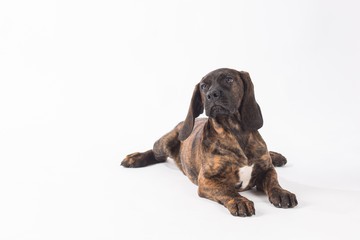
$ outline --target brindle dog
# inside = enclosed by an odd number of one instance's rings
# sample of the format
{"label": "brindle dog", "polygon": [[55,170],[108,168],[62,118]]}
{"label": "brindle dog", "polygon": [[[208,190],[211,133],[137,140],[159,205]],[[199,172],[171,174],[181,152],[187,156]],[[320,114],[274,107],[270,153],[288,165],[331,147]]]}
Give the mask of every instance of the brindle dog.
{"label": "brindle dog", "polygon": [[[186,119],[180,123],[171,131],[155,142],[153,149],[142,153],[135,153],[128,155],[120,164],[125,167],[142,167],[152,164],[164,162],[169,158],[173,159],[179,168],[194,184],[198,185],[198,193],[200,197],[204,197],[222,204],[235,216],[250,216],[256,214],[253,202],[240,195],[239,191],[247,190],[256,186],[258,190],[265,192],[274,206],[282,208],[294,208],[298,203],[294,194],[282,188],[279,184],[274,166],[281,166],[286,164],[286,159],[281,154],[274,152],[269,152],[265,143],[258,131],[263,125],[261,110],[255,99],[253,85],[248,72],[222,68],[209,73],[195,87]],[[204,110],[208,118],[196,119]]]}

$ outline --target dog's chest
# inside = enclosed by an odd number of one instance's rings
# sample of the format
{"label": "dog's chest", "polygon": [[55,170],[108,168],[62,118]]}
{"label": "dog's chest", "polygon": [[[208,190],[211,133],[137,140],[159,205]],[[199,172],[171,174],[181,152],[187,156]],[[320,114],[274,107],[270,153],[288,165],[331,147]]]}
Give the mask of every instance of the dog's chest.
{"label": "dog's chest", "polygon": [[239,181],[237,185],[238,185],[240,190],[244,190],[249,184],[251,179],[254,164],[250,165],[252,166],[246,166],[239,168]]}

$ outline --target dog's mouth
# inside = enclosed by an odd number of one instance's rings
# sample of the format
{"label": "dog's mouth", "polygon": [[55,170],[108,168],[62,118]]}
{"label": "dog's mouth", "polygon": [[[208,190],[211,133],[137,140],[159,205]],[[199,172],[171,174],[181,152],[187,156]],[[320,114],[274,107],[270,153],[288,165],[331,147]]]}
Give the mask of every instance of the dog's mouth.
{"label": "dog's mouth", "polygon": [[219,115],[229,115],[230,113],[231,112],[227,109],[221,106],[217,105],[213,106],[210,110],[210,117],[215,117]]}

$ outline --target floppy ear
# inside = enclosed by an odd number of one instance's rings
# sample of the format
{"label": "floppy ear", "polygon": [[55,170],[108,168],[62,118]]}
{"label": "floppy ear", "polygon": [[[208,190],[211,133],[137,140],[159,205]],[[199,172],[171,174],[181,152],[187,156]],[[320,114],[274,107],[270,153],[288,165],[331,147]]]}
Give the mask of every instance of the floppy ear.
{"label": "floppy ear", "polygon": [[190,105],[187,116],[183,124],[183,126],[179,133],[178,138],[178,140],[183,141],[188,138],[192,131],[193,130],[195,118],[199,116],[204,110],[203,102],[202,101],[199,87],[198,83],[195,87],[192,97]]}
{"label": "floppy ear", "polygon": [[240,75],[240,76],[243,81],[244,85],[244,95],[239,110],[240,113],[242,126],[244,130],[253,131],[260,129],[263,125],[263,121],[262,114],[260,108],[255,99],[253,83],[252,82],[249,73],[242,71],[241,70]]}

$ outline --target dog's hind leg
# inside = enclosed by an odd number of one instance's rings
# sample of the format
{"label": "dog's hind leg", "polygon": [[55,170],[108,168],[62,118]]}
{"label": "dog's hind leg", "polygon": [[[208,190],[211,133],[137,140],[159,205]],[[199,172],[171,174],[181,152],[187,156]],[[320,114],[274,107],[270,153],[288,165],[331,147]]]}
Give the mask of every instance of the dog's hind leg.
{"label": "dog's hind leg", "polygon": [[168,133],[162,137],[157,141],[155,143],[152,150],[149,150],[145,152],[138,152],[127,155],[123,161],[122,161],[121,165],[125,167],[132,168],[144,167],[150,165],[165,162],[167,159],[169,157],[175,160],[176,164],[180,167],[179,163],[179,159],[178,155],[180,146],[180,142],[177,138],[178,134],[178,128],[175,129]]}
{"label": "dog's hind leg", "polygon": [[166,161],[166,159],[162,160],[158,159],[155,158],[153,150],[149,150],[145,152],[138,152],[127,155],[125,158],[121,163],[122,166],[129,168],[134,168],[143,167],[154,164],[159,163]]}
{"label": "dog's hind leg", "polygon": [[272,163],[275,167],[279,167],[283,166],[287,163],[287,159],[282,155],[281,154],[276,152],[271,151],[269,152],[271,157]]}

